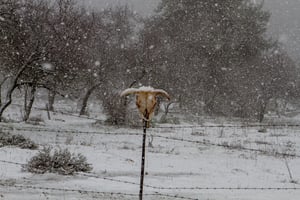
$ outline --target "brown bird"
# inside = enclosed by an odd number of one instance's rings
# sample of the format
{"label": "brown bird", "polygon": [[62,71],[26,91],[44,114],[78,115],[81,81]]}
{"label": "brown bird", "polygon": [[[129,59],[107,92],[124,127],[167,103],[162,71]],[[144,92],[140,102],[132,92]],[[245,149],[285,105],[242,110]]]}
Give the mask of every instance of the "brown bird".
{"label": "brown bird", "polygon": [[142,117],[146,122],[147,120],[147,128],[149,128],[149,121],[152,119],[154,111],[157,101],[156,97],[159,95],[163,96],[170,100],[170,98],[169,94],[165,91],[161,89],[155,89],[151,87],[143,87],[145,86],[138,88],[130,88],[126,89],[122,92],[120,96],[125,96],[131,94],[136,94],[136,104]]}

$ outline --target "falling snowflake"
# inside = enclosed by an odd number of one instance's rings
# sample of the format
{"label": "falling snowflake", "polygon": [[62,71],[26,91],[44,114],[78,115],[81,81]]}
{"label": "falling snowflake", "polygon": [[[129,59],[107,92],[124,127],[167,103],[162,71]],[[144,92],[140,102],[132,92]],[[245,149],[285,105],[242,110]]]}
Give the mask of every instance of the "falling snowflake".
{"label": "falling snowflake", "polygon": [[54,66],[50,63],[42,63],[41,65],[43,70],[49,71],[53,71],[54,70]]}
{"label": "falling snowflake", "polygon": [[100,66],[100,61],[95,61],[95,66]]}

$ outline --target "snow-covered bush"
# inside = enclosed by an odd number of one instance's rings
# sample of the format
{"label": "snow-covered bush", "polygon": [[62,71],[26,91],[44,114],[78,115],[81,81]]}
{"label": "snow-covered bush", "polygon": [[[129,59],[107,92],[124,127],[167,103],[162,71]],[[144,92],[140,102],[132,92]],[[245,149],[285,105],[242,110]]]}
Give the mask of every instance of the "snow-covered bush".
{"label": "snow-covered bush", "polygon": [[45,122],[41,115],[38,115],[36,116],[29,117],[28,121],[27,119],[27,123],[34,125],[38,125],[46,123]]}
{"label": "snow-covered bush", "polygon": [[38,146],[31,140],[21,135],[13,135],[8,133],[0,132],[0,147],[7,146],[17,146],[23,149],[37,149]]}
{"label": "snow-covered bush", "polygon": [[115,94],[110,94],[104,97],[103,104],[104,112],[106,113],[108,117],[105,123],[109,125],[123,125],[125,124],[126,116],[126,108],[127,106],[125,100],[120,98],[119,95]]}
{"label": "snow-covered bush", "polygon": [[173,116],[162,115],[159,121],[159,123],[165,124],[164,123],[176,124],[176,125],[180,124],[180,121],[177,117]]}
{"label": "snow-covered bush", "polygon": [[48,147],[49,148],[45,148],[39,152],[36,156],[32,157],[28,163],[25,167],[25,170],[30,172],[32,173],[36,173],[41,174],[49,172],[50,173],[56,173],[64,175],[71,175],[75,173],[76,172],[88,172],[92,170],[92,169],[91,165],[87,163],[87,161],[86,157],[81,154],[73,154],[67,149],[63,149],[56,150],[52,153],[51,154],[52,148]]}

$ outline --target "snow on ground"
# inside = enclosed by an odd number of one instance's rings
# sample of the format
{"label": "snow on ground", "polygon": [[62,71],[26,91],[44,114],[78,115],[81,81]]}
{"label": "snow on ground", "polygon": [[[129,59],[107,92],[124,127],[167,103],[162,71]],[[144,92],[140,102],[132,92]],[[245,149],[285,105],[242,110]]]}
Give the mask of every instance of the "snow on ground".
{"label": "snow on ground", "polygon": [[[259,127],[236,127],[237,123],[222,122],[224,126],[233,125],[234,127],[209,127],[195,126],[191,124],[178,125],[166,124],[159,127],[147,129],[148,143],[146,155],[146,171],[144,193],[144,198],[149,200],[172,199],[227,200],[231,199],[244,200],[280,200],[284,199],[295,200],[300,197],[300,189],[295,190],[291,188],[300,188],[300,157],[286,157],[274,156],[271,152],[275,152],[300,155],[300,127],[268,127],[266,131],[258,132]],[[38,175],[24,172],[18,163],[25,163],[33,156],[38,153],[38,150],[24,150],[12,146],[0,148],[0,199],[16,200],[23,199],[27,200],[44,199],[138,199],[141,152],[142,130],[94,124],[96,120],[60,114],[52,114],[52,120],[47,120],[45,111],[35,110],[33,115],[40,115],[46,121],[38,125],[34,125],[26,123],[0,123],[0,130],[16,134],[21,134],[31,139],[40,145],[40,150],[44,146],[50,146],[58,148],[68,148],[71,152],[80,153],[86,156],[88,161],[94,167],[91,174],[77,174],[73,176],[64,176],[53,174]],[[202,124],[211,126],[220,125],[210,121]],[[263,152],[245,150],[241,148],[259,149]],[[234,146],[238,149],[225,148],[227,145]],[[276,190],[276,188],[290,188],[286,190]],[[205,144],[192,141],[205,141]],[[236,188],[253,188],[245,190]],[[222,144],[220,146],[210,144]],[[254,188],[266,188],[257,190]],[[102,120],[104,116],[99,116]]]}

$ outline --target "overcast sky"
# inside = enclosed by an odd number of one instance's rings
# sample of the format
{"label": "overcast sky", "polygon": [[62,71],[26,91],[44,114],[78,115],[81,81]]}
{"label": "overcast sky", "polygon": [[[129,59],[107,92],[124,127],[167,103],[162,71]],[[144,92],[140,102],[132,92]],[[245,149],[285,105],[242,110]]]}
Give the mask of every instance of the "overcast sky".
{"label": "overcast sky", "polygon": [[[265,0],[265,8],[271,12],[271,16],[269,28],[269,32],[272,37],[282,42],[287,50],[294,59],[300,64],[300,0]],[[147,16],[151,15],[158,4],[161,0],[80,0],[85,2],[87,6],[94,8],[99,8],[99,9],[119,4],[127,4],[134,10],[143,16]]]}
{"label": "overcast sky", "polygon": [[270,24],[269,31],[272,35],[274,37],[286,45],[287,50],[296,61],[300,64],[300,6],[300,0],[265,0],[265,7],[270,10],[271,14]]}

